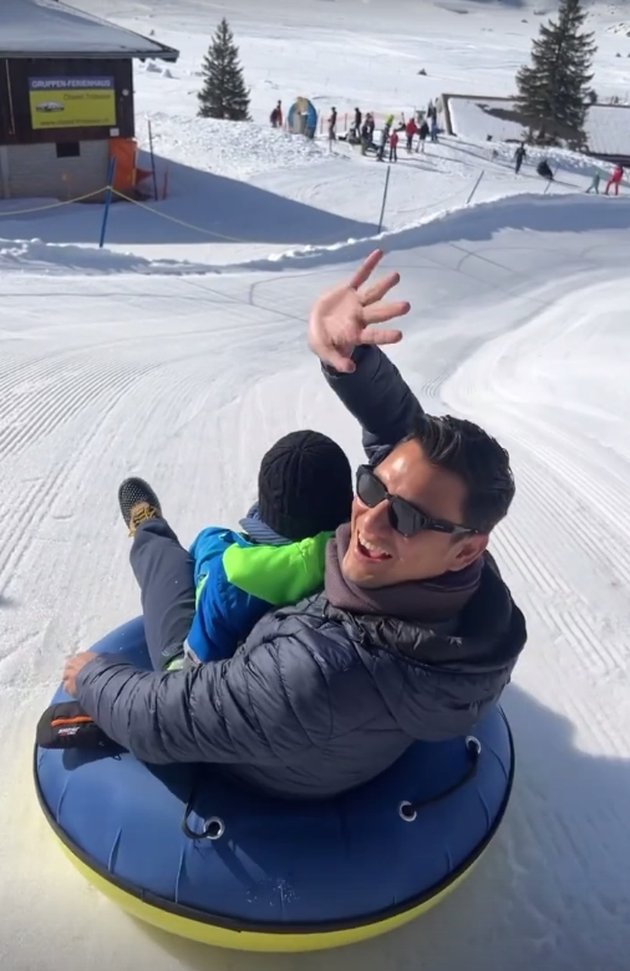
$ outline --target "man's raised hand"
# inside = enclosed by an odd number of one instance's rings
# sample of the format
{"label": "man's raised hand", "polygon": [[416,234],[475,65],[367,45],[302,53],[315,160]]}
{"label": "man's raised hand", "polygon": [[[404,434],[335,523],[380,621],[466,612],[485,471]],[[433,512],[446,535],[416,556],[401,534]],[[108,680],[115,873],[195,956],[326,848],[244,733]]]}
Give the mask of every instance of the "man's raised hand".
{"label": "man's raised hand", "polygon": [[386,301],[382,298],[400,282],[400,275],[396,272],[389,273],[381,280],[369,286],[365,285],[384,256],[383,250],[374,250],[350,280],[323,294],[313,306],[309,320],[308,339],[309,346],[322,362],[343,373],[352,373],[356,368],[351,356],[358,345],[371,344],[385,345],[399,342],[403,335],[399,329],[375,329],[375,325],[406,315],[411,305],[405,301]]}

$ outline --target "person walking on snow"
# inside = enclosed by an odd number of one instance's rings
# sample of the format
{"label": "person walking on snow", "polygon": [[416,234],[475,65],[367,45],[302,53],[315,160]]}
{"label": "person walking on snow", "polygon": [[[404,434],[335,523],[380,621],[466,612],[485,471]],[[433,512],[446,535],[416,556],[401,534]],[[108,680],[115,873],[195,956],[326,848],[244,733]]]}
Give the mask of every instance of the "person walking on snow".
{"label": "person walking on snow", "polygon": [[362,114],[359,108],[355,106],[354,117],[354,123],[353,125],[355,136],[358,140],[361,134]]}
{"label": "person walking on snow", "polygon": [[277,128],[282,128],[283,123],[282,106],[281,100],[279,100],[270,115],[270,120],[272,127]]}
{"label": "person walking on snow", "polygon": [[330,142],[334,141],[336,137],[337,109],[333,106],[331,113],[328,120],[328,138]]}
{"label": "person walking on snow", "polygon": [[398,132],[394,130],[390,135],[389,140],[390,149],[389,150],[389,162],[397,162],[397,146],[399,141],[399,137]]}
{"label": "person walking on snow", "polygon": [[438,128],[437,119],[434,115],[431,122],[430,137],[432,142],[438,143],[439,126]]}
{"label": "person walking on snow", "polygon": [[586,190],[586,194],[590,194],[593,190],[597,194],[599,194],[599,188],[602,177],[602,173],[601,170],[595,169],[592,171],[591,182]]}
{"label": "person walking on snow", "polygon": [[377,157],[380,162],[384,160],[386,146],[387,146],[389,135],[389,128],[385,125],[380,133],[380,138],[378,152]]}
{"label": "person walking on snow", "polygon": [[413,138],[418,133],[418,128],[414,119],[413,118],[409,120],[406,126],[406,149],[409,154],[412,150]]}
{"label": "person walking on snow", "polygon": [[619,187],[622,181],[624,173],[623,165],[617,164],[611,176],[606,185],[605,194],[609,195],[610,186],[614,186],[615,197],[619,195]]}
{"label": "person walking on snow", "polygon": [[429,135],[429,128],[426,118],[421,123],[418,131],[419,137],[418,143],[416,147],[416,151],[418,154],[419,150],[423,155],[425,152],[426,140]]}
{"label": "person walking on snow", "polygon": [[525,144],[521,143],[516,150],[514,155],[515,163],[515,174],[518,174],[520,170],[527,153],[526,154]]}

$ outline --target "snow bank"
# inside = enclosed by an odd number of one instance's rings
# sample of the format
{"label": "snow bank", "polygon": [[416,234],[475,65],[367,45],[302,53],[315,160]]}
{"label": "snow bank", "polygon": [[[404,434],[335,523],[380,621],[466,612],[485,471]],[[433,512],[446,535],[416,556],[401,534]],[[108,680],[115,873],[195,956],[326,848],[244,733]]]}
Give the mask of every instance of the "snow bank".
{"label": "snow bank", "polygon": [[333,263],[355,262],[364,258],[377,246],[387,251],[414,249],[463,240],[474,244],[492,238],[504,230],[536,231],[540,233],[579,232],[620,229],[630,229],[630,201],[618,200],[614,207],[595,198],[583,198],[571,196],[541,196],[537,194],[525,195],[478,203],[465,208],[459,207],[429,217],[421,223],[362,239],[352,239],[327,246],[307,246],[256,259],[225,269],[274,270],[294,269],[298,266],[318,267]]}
{"label": "snow bank", "polygon": [[616,200],[614,205],[594,197],[524,195],[477,203],[465,208],[458,207],[431,215],[421,222],[379,234],[344,240],[328,245],[310,245],[233,262],[216,263],[184,260],[148,259],[133,254],[70,244],[51,244],[38,240],[0,240],[0,269],[14,270],[22,273],[64,275],[80,272],[92,275],[120,274],[173,275],[225,274],[258,271],[290,271],[360,261],[378,246],[387,251],[402,251],[464,240],[473,244],[490,239],[505,230],[533,231],[543,233],[630,230],[630,201]]}
{"label": "snow bank", "polygon": [[151,116],[155,151],[175,161],[206,171],[245,181],[256,174],[285,169],[292,169],[321,161],[326,154],[322,143],[259,124],[210,119],[160,112]]}
{"label": "snow bank", "polygon": [[210,267],[200,264],[166,259],[148,260],[133,254],[111,252],[106,248],[100,249],[67,244],[50,244],[38,239],[9,241],[0,239],[0,270],[34,273],[38,275],[70,275],[78,273],[90,275],[100,275],[116,273],[134,273],[146,275],[183,275],[213,272]]}

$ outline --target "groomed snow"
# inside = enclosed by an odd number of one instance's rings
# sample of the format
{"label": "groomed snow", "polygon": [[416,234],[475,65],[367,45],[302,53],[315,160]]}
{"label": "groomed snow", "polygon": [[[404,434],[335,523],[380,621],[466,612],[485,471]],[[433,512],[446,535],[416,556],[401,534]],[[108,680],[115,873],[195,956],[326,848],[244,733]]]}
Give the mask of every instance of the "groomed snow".
{"label": "groomed snow", "polygon": [[[297,427],[316,427],[336,437],[354,462],[361,457],[358,430],[329,392],[304,344],[308,306],[321,290],[345,278],[374,244],[386,168],[339,145],[304,144],[266,127],[267,115],[279,96],[288,104],[297,87],[344,111],[355,103],[408,110],[445,90],[502,92],[538,21],[530,4],[383,5],[342,0],[287,11],[239,0],[231,4],[259,125],[246,130],[194,119],[200,55],[221,9],[196,1],[84,3],[183,51],[172,72],[136,72],[139,121],[154,120],[160,181],[169,169],[170,198],[144,210],[114,205],[105,250],[96,249],[101,207],[75,205],[31,213],[47,200],[9,200],[0,205],[0,266],[3,312],[0,322],[0,728],[2,732],[0,788],[0,966],[23,971],[66,969],[261,971],[533,971],[628,971],[630,746],[629,678],[630,492],[630,331],[627,326],[630,200],[586,197],[588,162],[558,152],[559,182],[547,196],[530,160],[516,179],[507,145],[493,160],[481,136],[443,141],[392,169],[383,235],[387,267],[402,271],[401,295],[412,301],[403,341],[391,354],[428,410],[460,413],[483,423],[510,448],[518,486],[513,509],[493,541],[493,550],[527,617],[531,639],[504,699],[516,738],[517,771],[513,801],[497,839],[468,881],[428,915],[398,932],[345,951],[282,958],[215,951],[167,936],[129,919],[84,881],[61,854],[36,804],[30,775],[34,726],[58,681],[64,658],[138,612],[138,597],[127,561],[128,540],[116,506],[116,487],[124,475],[140,473],[155,484],[169,518],[185,542],[208,522],[234,525],[254,494],[258,460],[278,435]],[[602,38],[597,81],[615,91],[618,9],[592,14]],[[428,79],[415,75],[421,64],[433,64]],[[482,171],[472,206],[465,205]]]}

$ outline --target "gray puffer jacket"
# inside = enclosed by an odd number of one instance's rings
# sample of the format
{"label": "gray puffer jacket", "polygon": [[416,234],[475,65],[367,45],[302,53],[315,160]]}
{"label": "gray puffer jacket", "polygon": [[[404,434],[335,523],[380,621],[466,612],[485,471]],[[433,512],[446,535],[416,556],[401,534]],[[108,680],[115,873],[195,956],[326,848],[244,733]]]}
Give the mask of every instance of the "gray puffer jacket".
{"label": "gray puffer jacket", "polygon": [[[333,607],[322,593],[295,606],[267,614],[231,659],[204,665],[194,670],[164,674],[140,671],[103,655],[85,666],[78,679],[80,702],[109,736],[149,763],[180,762],[220,763],[242,779],[264,790],[290,797],[326,797],[368,781],[393,763],[415,739],[438,740],[465,734],[500,696],[526,640],[525,623],[491,557],[486,555],[479,588],[447,634],[417,623],[370,615],[356,615]],[[391,362],[375,347],[357,355],[359,366],[353,375],[327,377],[346,405],[362,420],[368,455],[402,438],[420,407]]]}

